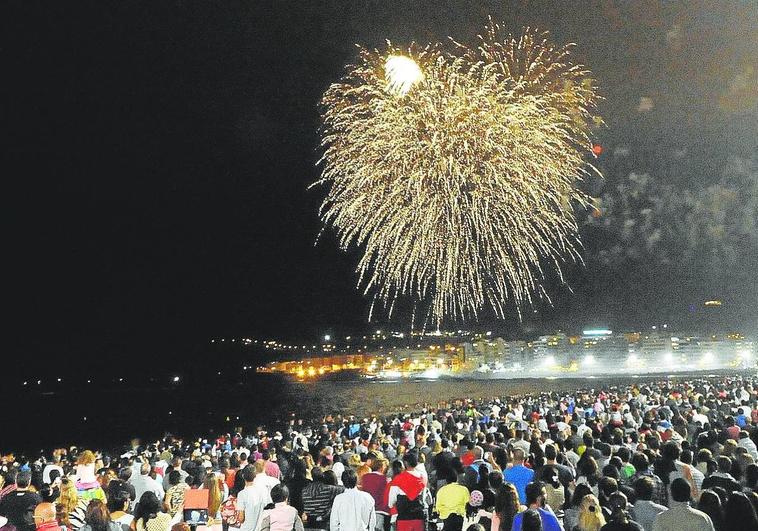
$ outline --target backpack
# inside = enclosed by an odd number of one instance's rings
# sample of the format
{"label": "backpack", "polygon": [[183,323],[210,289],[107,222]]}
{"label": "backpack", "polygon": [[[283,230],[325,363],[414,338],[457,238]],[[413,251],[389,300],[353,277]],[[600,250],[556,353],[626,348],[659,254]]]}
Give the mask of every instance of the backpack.
{"label": "backpack", "polygon": [[237,519],[236,498],[237,497],[231,496],[220,506],[221,518],[223,523],[230,527],[239,527],[240,525]]}

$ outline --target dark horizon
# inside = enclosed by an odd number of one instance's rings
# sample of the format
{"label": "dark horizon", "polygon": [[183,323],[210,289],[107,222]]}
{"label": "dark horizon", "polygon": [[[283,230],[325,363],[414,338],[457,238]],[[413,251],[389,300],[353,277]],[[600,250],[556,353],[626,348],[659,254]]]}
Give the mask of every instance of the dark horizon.
{"label": "dark horizon", "polygon": [[[592,139],[604,148],[596,163],[605,177],[585,183],[586,190],[600,198],[601,217],[581,214],[584,265],[566,267],[567,289],[551,278],[546,287],[554,302],[525,310],[525,321],[484,319],[468,327],[509,331],[571,329],[594,323],[616,328],[644,328],[657,323],[686,326],[706,299],[723,299],[723,322],[754,334],[758,324],[758,105],[758,74],[752,65],[758,53],[758,11],[750,1],[720,3],[592,1],[580,4],[561,2],[346,2],[150,3],[84,2],[71,5],[14,1],[3,5],[4,98],[7,138],[4,151],[9,182],[8,298],[11,364],[29,367],[80,359],[148,361],[158,354],[196,356],[192,346],[222,335],[291,338],[319,337],[326,330],[353,332],[386,326],[382,318],[367,324],[370,302],[355,287],[357,254],[340,252],[329,229],[321,237],[317,210],[325,191],[307,187],[318,178],[318,99],[355,56],[355,44],[380,47],[386,38],[398,44],[447,40],[472,41],[491,15],[515,32],[527,25],[550,31],[556,43],[576,42],[575,56],[591,70],[605,99],[599,110],[607,124]],[[410,328],[409,312],[400,312],[394,326]]]}

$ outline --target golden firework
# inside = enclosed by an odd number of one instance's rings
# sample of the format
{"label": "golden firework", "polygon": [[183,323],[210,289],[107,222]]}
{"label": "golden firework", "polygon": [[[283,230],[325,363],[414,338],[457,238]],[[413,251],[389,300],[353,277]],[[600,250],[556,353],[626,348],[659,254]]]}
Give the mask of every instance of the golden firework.
{"label": "golden firework", "polygon": [[350,66],[342,80],[329,87],[322,98],[322,176],[318,183],[329,187],[320,212],[324,224],[335,228],[341,248],[357,246],[364,251],[357,267],[359,286],[391,309],[397,297],[409,297],[424,306],[426,314],[438,325],[443,319],[475,318],[487,304],[502,318],[506,312],[506,301],[514,300],[516,308],[533,300],[534,293],[545,294],[541,287],[547,266],[560,274],[563,261],[577,258],[577,227],[572,208],[588,199],[576,186],[589,167],[585,159],[591,147],[588,135],[598,94],[585,69],[569,62],[569,47],[554,48],[544,35],[529,30],[519,39],[502,35],[496,24],[490,24],[476,49],[459,45],[450,53],[438,45],[400,50],[389,44],[384,51],[360,49],[357,64]]}

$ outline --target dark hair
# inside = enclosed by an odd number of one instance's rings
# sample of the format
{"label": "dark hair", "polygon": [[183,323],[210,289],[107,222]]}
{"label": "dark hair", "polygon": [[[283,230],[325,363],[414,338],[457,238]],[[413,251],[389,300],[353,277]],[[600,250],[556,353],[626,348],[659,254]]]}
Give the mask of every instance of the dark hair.
{"label": "dark hair", "polygon": [[671,483],[670,490],[671,488],[671,495],[674,501],[681,502],[687,502],[691,501],[691,488],[689,483],[686,479],[682,478],[675,478]]}
{"label": "dark hair", "polygon": [[544,452],[546,460],[555,460],[557,456],[557,452],[555,447],[553,444],[549,444],[545,446],[545,448]]}
{"label": "dark hair", "polygon": [[743,492],[734,492],[730,494],[723,511],[724,517],[723,529],[754,529],[758,528],[758,517],[754,508],[749,498]]}
{"label": "dark hair", "polygon": [[581,504],[582,499],[587,495],[593,494],[591,487],[585,483],[579,483],[576,487],[573,493],[570,506],[574,508],[578,508]]}
{"label": "dark hair", "polygon": [[92,499],[89,503],[86,510],[85,521],[93,531],[109,531],[110,514],[106,505],[100,499]]}
{"label": "dark hair", "polygon": [[130,500],[131,495],[125,484],[119,480],[113,480],[108,484],[107,495],[107,507],[110,512],[122,511]]}
{"label": "dark hair", "polygon": [[248,483],[252,482],[255,478],[256,474],[255,468],[253,465],[247,464],[242,470],[244,480]]}
{"label": "dark hair", "polygon": [[181,472],[178,470],[174,469],[169,473],[168,478],[169,484],[173,486],[177,485],[181,482],[182,478]]}
{"label": "dark hair", "polygon": [[142,495],[135,509],[134,516],[134,521],[136,522],[143,521],[143,527],[147,528],[146,523],[157,516],[161,509],[161,503],[154,492],[146,491]]}
{"label": "dark hair", "polygon": [[651,478],[646,476],[642,476],[635,481],[634,486],[634,491],[637,498],[642,500],[651,501],[654,489],[654,482]]}
{"label": "dark hair", "polygon": [[414,452],[408,452],[403,455],[403,461],[406,465],[406,467],[411,468],[415,468],[418,464],[418,458]]}
{"label": "dark hair", "polygon": [[286,485],[280,483],[272,487],[270,494],[271,498],[274,503],[278,503],[286,501],[289,497],[289,490]]}
{"label": "dark hair", "polygon": [[355,471],[351,467],[347,467],[343,472],[341,477],[344,487],[350,489],[356,487],[357,483],[357,475]]}
{"label": "dark hair", "polygon": [[325,470],[323,473],[323,478],[322,480],[324,484],[334,486],[338,486],[337,476],[333,470]]}
{"label": "dark hair", "polygon": [[541,481],[536,481],[529,483],[526,487],[525,491],[526,497],[526,502],[527,506],[531,504],[536,502],[539,497],[543,495],[543,491],[545,488],[545,484]]}
{"label": "dark hair", "polygon": [[245,487],[245,482],[243,472],[240,468],[235,473],[234,478],[234,482],[232,487],[229,491],[230,496],[237,496]]}
{"label": "dark hair", "polygon": [[31,479],[32,475],[30,470],[22,470],[17,473],[15,480],[16,485],[20,488],[28,488],[31,483]]}
{"label": "dark hair", "polygon": [[720,499],[717,493],[710,489],[706,489],[701,494],[697,508],[708,515],[712,519],[715,529],[720,529],[723,521],[723,513]]}
{"label": "dark hair", "polygon": [[534,509],[530,509],[522,513],[522,523],[521,527],[522,531],[542,531],[543,529],[540,513]]}

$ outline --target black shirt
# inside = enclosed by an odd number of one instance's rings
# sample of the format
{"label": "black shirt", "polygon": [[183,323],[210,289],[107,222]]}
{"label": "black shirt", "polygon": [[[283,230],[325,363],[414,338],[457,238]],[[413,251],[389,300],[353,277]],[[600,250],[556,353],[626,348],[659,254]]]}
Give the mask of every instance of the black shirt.
{"label": "black shirt", "polygon": [[36,493],[28,491],[15,491],[4,496],[0,502],[0,515],[4,516],[16,527],[17,531],[35,531],[36,528],[33,517],[33,512],[36,506],[44,500]]}

